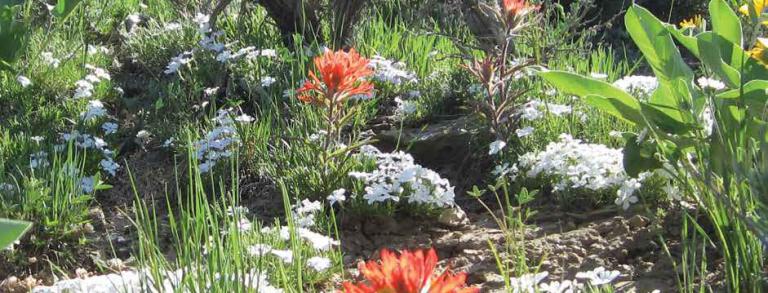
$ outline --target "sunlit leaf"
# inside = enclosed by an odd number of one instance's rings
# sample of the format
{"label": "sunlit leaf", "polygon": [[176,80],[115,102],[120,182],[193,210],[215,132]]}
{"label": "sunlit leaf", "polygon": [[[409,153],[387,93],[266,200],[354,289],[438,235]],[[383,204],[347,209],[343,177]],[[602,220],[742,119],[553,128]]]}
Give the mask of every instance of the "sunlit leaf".
{"label": "sunlit leaf", "polygon": [[0,218],[0,249],[4,249],[10,246],[16,241],[31,227],[32,223],[21,221],[5,219]]}

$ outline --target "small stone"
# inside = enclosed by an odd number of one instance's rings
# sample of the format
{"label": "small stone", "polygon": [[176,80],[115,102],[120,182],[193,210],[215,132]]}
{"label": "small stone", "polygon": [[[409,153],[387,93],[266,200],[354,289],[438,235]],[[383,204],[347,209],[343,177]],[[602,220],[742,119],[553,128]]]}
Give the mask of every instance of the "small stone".
{"label": "small stone", "polygon": [[31,276],[28,276],[24,281],[24,285],[25,287],[30,289],[35,287],[36,286],[38,282],[37,279]]}
{"label": "small stone", "polygon": [[572,252],[568,252],[570,253],[567,253],[567,260],[572,263],[580,263],[582,262],[582,258],[578,255]]}
{"label": "small stone", "polygon": [[18,278],[15,276],[11,276],[0,282],[0,291],[5,292],[12,292],[20,285],[19,282]]}
{"label": "small stone", "polygon": [[104,221],[105,219],[105,215],[102,209],[98,208],[93,208],[89,210],[89,216],[92,220],[97,221]]}
{"label": "small stone", "polygon": [[482,275],[482,280],[486,282],[493,283],[503,283],[504,281],[504,277],[498,274],[494,273],[487,273]]}
{"label": "small stone", "polygon": [[640,215],[636,215],[629,219],[629,224],[632,229],[636,229],[645,227],[648,223],[648,219]]}
{"label": "small stone", "polygon": [[610,234],[610,235],[614,236],[625,235],[629,233],[630,231],[628,226],[620,222],[615,225]]}
{"label": "small stone", "polygon": [[75,271],[75,273],[78,279],[79,278],[84,279],[88,277],[88,271],[82,268],[77,268]]}
{"label": "small stone", "polygon": [[95,230],[94,226],[90,223],[86,223],[82,225],[82,231],[88,234],[92,234],[96,231]]}
{"label": "small stone", "polygon": [[113,258],[108,260],[107,259],[106,263],[109,268],[114,271],[120,271],[124,269],[126,267],[125,266],[122,260],[118,258]]}
{"label": "small stone", "polygon": [[591,250],[597,251],[601,251],[605,250],[605,246],[602,245],[598,243],[593,243],[590,247]]}
{"label": "small stone", "polygon": [[455,228],[461,228],[469,226],[469,220],[465,212],[457,206],[452,208],[446,209],[442,211],[437,219],[439,223],[448,227]]}

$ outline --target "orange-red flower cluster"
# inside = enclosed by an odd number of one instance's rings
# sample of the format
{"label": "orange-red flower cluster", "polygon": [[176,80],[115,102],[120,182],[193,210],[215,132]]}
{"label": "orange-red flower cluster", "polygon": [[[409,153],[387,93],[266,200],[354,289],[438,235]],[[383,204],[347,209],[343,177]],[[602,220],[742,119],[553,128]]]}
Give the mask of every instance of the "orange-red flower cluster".
{"label": "orange-red flower cluster", "polygon": [[536,11],[541,7],[538,5],[534,5],[530,4],[527,0],[502,0],[502,7],[508,22],[511,23],[515,22],[516,18],[524,16],[532,12]]}
{"label": "orange-red flower cluster", "polygon": [[345,282],[343,285],[345,293],[464,293],[478,293],[480,288],[466,287],[466,273],[452,274],[447,270],[437,277],[433,277],[438,258],[434,249],[426,250],[404,251],[399,255],[383,248],[380,262],[372,261],[359,264],[359,271],[368,281],[364,283],[357,283]]}
{"label": "orange-red flower cluster", "polygon": [[358,95],[371,95],[373,88],[373,84],[369,81],[363,79],[373,74],[372,69],[368,66],[369,60],[361,56],[352,48],[348,53],[342,50],[334,52],[329,50],[314,59],[315,70],[319,73],[319,79],[316,71],[310,71],[308,80],[304,84],[298,91],[298,97],[302,102],[328,106],[342,103],[351,96]]}

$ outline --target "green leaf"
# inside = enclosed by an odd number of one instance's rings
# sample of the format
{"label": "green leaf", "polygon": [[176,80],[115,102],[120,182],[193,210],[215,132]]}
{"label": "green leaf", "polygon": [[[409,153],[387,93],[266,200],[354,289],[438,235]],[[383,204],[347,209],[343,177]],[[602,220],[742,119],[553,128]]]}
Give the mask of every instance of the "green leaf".
{"label": "green leaf", "polygon": [[709,4],[709,11],[713,27],[713,32],[724,39],[731,43],[741,47],[743,43],[741,22],[738,16],[724,0],[712,0]]}
{"label": "green leaf", "polygon": [[27,29],[25,24],[15,18],[18,6],[2,6],[0,9],[0,44],[3,44],[0,48],[0,63],[5,63],[3,67],[6,68],[10,67],[18,58],[23,48],[26,44],[26,35]]}
{"label": "green leaf", "polygon": [[586,103],[617,118],[618,118],[632,125],[639,125],[643,124],[642,120],[642,116],[639,111],[630,107],[614,98],[608,98],[597,95],[589,95],[585,97]]}
{"label": "green leaf", "polygon": [[695,36],[689,36],[684,34],[673,25],[667,25],[667,29],[670,34],[682,45],[688,50],[695,56],[699,59],[700,53],[698,48],[697,39]]}
{"label": "green leaf", "polygon": [[742,89],[736,89],[724,92],[718,95],[716,97],[732,104],[742,101],[750,107],[760,112],[764,111],[767,105],[768,101],[768,81],[764,80],[755,80],[746,83]]}
{"label": "green leaf", "polygon": [[690,125],[683,122],[679,112],[677,109],[667,108],[661,105],[645,104],[641,104],[643,113],[652,123],[652,124],[666,133],[677,134],[685,134],[693,129]]}
{"label": "green leaf", "polygon": [[647,10],[634,4],[628,11],[625,16],[626,29],[651,66],[660,83],[679,78],[689,80],[693,80],[693,72],[686,64],[682,58],[679,51],[665,25],[651,13]]}
{"label": "green leaf", "polygon": [[654,155],[657,149],[656,145],[647,141],[638,142],[637,136],[633,134],[625,135],[626,143],[623,151],[624,153],[623,161],[625,172],[632,177],[637,177],[641,172],[654,170],[662,167],[663,165],[660,161],[656,159]]}
{"label": "green leaf", "polygon": [[[695,91],[690,83],[682,79],[677,79],[668,81],[663,83],[659,83],[658,87],[650,98],[647,104],[652,107],[662,115],[668,117],[679,123],[684,123],[693,120],[688,110],[693,103],[693,99],[691,91]],[[646,107],[642,110],[646,115]],[[676,132],[665,131],[668,133],[678,133]]]}
{"label": "green leaf", "polygon": [[0,249],[4,249],[10,246],[16,241],[31,227],[32,223],[21,221],[5,219],[0,218]]}
{"label": "green leaf", "polygon": [[[727,41],[712,32],[707,32],[699,35],[697,42],[701,55],[700,60],[731,88],[740,86],[741,80],[741,76],[737,68],[732,67],[730,62],[724,62],[721,50],[722,44]],[[728,56],[733,56],[732,52]],[[740,67],[741,62],[738,62],[739,66]]]}
{"label": "green leaf", "polygon": [[53,11],[53,13],[56,17],[60,17],[63,18],[68,16],[77,6],[81,1],[82,0],[58,0],[58,1]]}
{"label": "green leaf", "polygon": [[561,71],[550,71],[538,73],[542,78],[547,81],[560,90],[564,92],[586,98],[587,102],[596,107],[630,123],[635,124],[642,124],[643,119],[640,110],[640,104],[636,98],[611,84],[598,80],[589,78],[572,73]]}
{"label": "green leaf", "polygon": [[765,122],[754,117],[748,124],[748,132],[751,137],[757,140],[762,143],[768,143],[768,123]]}

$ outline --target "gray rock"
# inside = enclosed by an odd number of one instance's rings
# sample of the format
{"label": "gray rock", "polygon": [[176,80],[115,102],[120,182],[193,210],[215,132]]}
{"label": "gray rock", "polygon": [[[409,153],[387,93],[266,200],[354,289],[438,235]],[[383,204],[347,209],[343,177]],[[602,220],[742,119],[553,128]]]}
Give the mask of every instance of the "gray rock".
{"label": "gray rock", "polygon": [[464,228],[468,227],[470,223],[468,218],[465,212],[459,207],[455,205],[455,207],[443,210],[440,214],[437,220],[441,224],[451,228]]}

